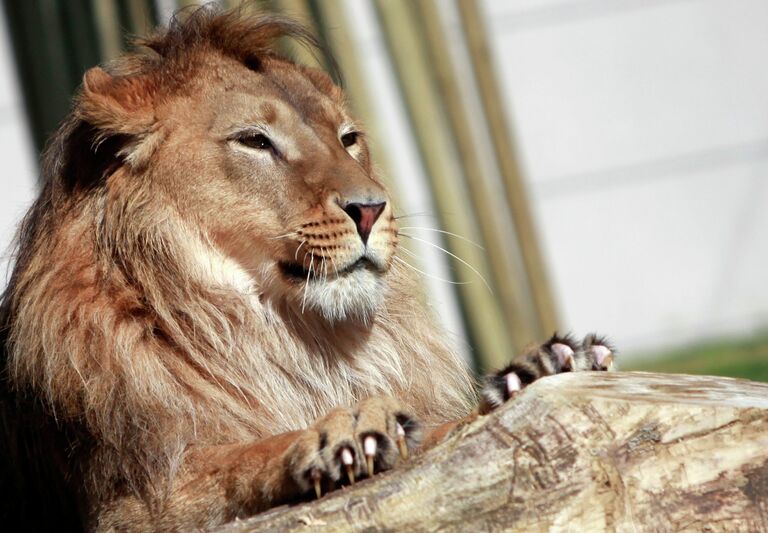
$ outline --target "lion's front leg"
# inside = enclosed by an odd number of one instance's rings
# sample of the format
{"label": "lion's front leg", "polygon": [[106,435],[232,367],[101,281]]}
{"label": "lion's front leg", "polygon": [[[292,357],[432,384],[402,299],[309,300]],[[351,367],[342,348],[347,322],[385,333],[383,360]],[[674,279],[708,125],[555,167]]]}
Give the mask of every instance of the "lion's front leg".
{"label": "lion's front leg", "polygon": [[606,338],[593,333],[586,336],[582,342],[577,342],[571,335],[561,336],[556,334],[543,344],[529,346],[506,367],[485,377],[481,397],[480,413],[487,413],[500,406],[523,388],[540,378],[564,372],[583,371],[608,371],[613,369],[616,351]]}
{"label": "lion's front leg", "polygon": [[238,518],[243,518],[282,503],[316,497],[358,480],[392,468],[420,445],[423,430],[409,409],[395,398],[380,396],[369,398],[350,408],[342,407],[334,409],[308,429],[276,435],[253,443],[194,447],[190,449],[167,497],[155,503],[134,495],[121,497],[102,505],[94,529],[102,531],[119,530],[188,530],[213,527]]}

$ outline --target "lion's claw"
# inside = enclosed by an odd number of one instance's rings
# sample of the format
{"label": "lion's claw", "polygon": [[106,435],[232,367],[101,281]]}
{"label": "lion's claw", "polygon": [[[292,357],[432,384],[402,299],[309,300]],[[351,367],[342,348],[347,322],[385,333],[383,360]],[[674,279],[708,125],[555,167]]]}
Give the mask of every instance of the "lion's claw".
{"label": "lion's claw", "polygon": [[587,355],[592,370],[605,371],[611,370],[613,366],[615,358],[615,349],[609,341],[604,337],[593,333],[586,336],[582,344],[582,349]]}
{"label": "lion's claw", "polygon": [[376,455],[377,447],[377,441],[375,437],[371,435],[367,435],[364,440],[364,453],[366,461],[367,470],[368,476],[374,476],[374,460]]}
{"label": "lion's claw", "polygon": [[369,477],[378,472],[390,469],[400,460],[409,457],[409,449],[418,446],[420,439],[420,426],[414,420],[409,411],[396,400],[388,397],[373,397],[365,400],[353,408],[336,408],[317,422],[294,442],[287,452],[286,467],[302,493],[310,493],[313,489],[318,498],[322,496],[323,489],[332,490],[346,482],[352,484],[362,477]]}
{"label": "lion's claw", "polygon": [[355,483],[355,471],[354,466],[355,462],[354,455],[350,448],[345,448],[341,449],[340,457],[341,461],[345,468],[347,475],[348,479],[352,485]]}
{"label": "lion's claw", "polygon": [[580,344],[571,335],[561,336],[555,334],[545,343],[528,347],[505,368],[485,378],[480,409],[481,413],[488,412],[498,407],[508,400],[524,387],[542,377],[565,372],[594,370],[595,371],[605,371],[612,370],[615,362],[615,350],[605,337],[594,334],[588,334]]}

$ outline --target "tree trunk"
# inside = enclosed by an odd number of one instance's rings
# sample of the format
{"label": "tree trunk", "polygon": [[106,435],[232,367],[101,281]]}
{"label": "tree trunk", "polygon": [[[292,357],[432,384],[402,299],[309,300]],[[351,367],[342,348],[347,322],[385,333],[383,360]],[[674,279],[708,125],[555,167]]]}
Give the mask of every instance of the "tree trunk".
{"label": "tree trunk", "polygon": [[394,471],[335,492],[313,503],[275,509],[244,521],[238,521],[221,528],[221,532],[301,530],[344,531],[356,530],[441,531],[704,531],[713,532],[768,531],[768,385],[725,378],[639,373],[573,373],[543,379],[528,387],[504,408],[465,427],[448,440]]}

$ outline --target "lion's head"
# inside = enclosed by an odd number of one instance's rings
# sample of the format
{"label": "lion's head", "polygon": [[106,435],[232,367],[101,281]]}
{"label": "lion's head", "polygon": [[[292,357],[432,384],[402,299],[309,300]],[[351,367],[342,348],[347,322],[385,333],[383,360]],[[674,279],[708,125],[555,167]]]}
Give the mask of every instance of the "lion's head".
{"label": "lion's head", "polygon": [[307,38],[297,26],[278,18],[261,18],[257,27],[224,20],[217,24],[188,22],[176,28],[179,35],[164,34],[143,43],[157,55],[140,55],[112,66],[111,72],[97,67],[87,72],[76,114],[105,135],[122,136],[121,155],[130,166],[134,179],[150,181],[191,227],[200,228],[210,243],[254,277],[264,296],[316,312],[331,321],[370,316],[381,301],[384,289],[382,278],[388,270],[397,238],[390,198],[375,173],[362,127],[348,115],[342,92],[325,72],[295,65],[269,51],[272,37],[283,34]]}

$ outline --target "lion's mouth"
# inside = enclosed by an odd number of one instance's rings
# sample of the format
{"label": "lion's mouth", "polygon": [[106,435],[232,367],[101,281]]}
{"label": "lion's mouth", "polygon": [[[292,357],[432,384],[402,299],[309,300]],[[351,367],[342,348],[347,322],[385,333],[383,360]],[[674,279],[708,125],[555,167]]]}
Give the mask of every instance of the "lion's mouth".
{"label": "lion's mouth", "polygon": [[362,269],[375,270],[374,264],[367,257],[362,257],[344,268],[339,270],[327,269],[328,276],[326,276],[326,268],[315,266],[311,269],[305,268],[301,265],[296,263],[282,262],[279,263],[279,269],[285,277],[293,281],[307,281],[317,279],[326,279],[326,277],[340,277]]}

